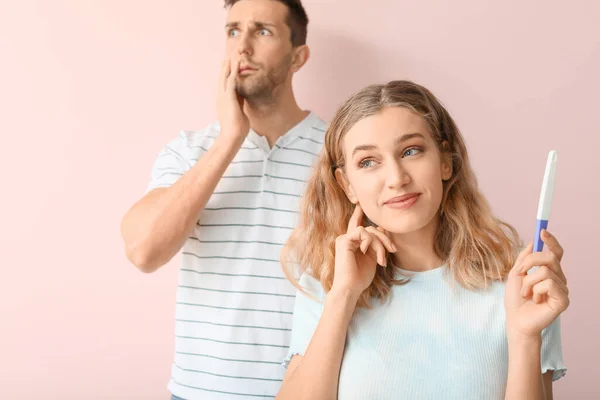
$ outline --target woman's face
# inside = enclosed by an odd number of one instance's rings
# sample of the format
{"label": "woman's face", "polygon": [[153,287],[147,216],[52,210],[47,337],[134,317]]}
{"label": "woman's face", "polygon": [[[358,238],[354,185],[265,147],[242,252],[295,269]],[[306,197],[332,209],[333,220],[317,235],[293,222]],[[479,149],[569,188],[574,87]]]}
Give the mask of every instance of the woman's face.
{"label": "woman's face", "polygon": [[404,107],[386,107],[376,114],[361,120],[350,129],[343,139],[343,149],[346,162],[344,170],[336,169],[336,177],[343,187],[348,197],[354,204],[359,203],[370,220],[390,233],[403,234],[416,231],[424,227],[437,217],[443,194],[443,180],[449,180],[452,174],[451,160],[449,156],[442,157],[437,145],[429,131],[427,124],[422,118]]}

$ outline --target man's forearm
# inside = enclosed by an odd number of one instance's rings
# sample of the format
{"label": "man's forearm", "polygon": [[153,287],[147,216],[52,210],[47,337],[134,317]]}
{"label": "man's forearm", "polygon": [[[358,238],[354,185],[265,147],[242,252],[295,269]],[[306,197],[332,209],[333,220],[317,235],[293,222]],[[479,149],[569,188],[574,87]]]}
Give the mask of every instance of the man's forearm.
{"label": "man's forearm", "polygon": [[209,149],[190,170],[185,173],[178,181],[169,188],[156,190],[149,193],[131,208],[123,219],[121,229],[125,243],[127,255],[131,262],[145,272],[152,272],[169,261],[180,249],[194,227],[197,220],[213,193],[215,188],[243,142],[243,137],[232,140],[221,134]]}

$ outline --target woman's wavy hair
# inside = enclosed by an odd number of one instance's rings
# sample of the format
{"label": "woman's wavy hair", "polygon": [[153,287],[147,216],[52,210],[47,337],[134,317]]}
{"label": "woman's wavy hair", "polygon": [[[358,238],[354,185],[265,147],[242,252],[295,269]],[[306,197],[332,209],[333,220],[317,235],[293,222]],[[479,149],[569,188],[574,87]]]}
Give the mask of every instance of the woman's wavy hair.
{"label": "woman's wavy hair", "polygon": [[[324,147],[309,181],[301,204],[298,224],[282,250],[281,261],[287,278],[299,289],[303,290],[298,283],[298,272],[308,271],[312,276],[320,281],[325,291],[331,290],[334,278],[335,239],[346,232],[348,222],[354,207],[335,178],[334,169],[345,164],[342,142],[346,133],[360,120],[378,113],[385,107],[404,107],[423,118],[441,153],[451,156],[453,172],[451,178],[444,183],[442,200],[439,211],[440,217],[435,240],[435,252],[441,258],[455,281],[469,290],[484,289],[492,281],[503,280],[515,261],[521,242],[516,231],[513,227],[493,216],[489,204],[479,190],[475,175],[470,165],[464,140],[454,121],[448,112],[428,89],[409,81],[392,81],[384,85],[371,85],[350,97],[336,113],[325,135]],[[388,268],[378,268],[372,284],[360,297],[358,306],[369,307],[370,299],[377,298],[384,302],[395,284],[405,283],[407,279],[398,279],[397,268],[393,266],[392,257],[388,254]]]}

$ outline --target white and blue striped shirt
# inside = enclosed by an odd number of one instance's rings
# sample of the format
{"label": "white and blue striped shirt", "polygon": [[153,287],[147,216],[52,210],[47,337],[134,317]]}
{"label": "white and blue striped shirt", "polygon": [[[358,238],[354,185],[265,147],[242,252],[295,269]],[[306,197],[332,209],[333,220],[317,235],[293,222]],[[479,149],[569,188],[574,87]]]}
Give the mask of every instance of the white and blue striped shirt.
{"label": "white and blue striped shirt", "polygon": [[[285,278],[279,260],[281,249],[295,225],[298,216],[299,202],[316,158],[322,147],[326,124],[311,112],[305,119],[283,136],[270,148],[266,138],[251,130],[239,151],[225,172],[199,219],[193,233],[183,246],[176,306],[176,332],[175,353],[169,389],[174,395],[186,399],[274,398],[280,387],[285,371],[281,366],[281,360],[286,354],[290,339],[295,289]],[[212,124],[199,132],[184,132],[165,147],[156,160],[148,190],[171,185],[197,162],[210,147],[220,130],[219,124]]]}

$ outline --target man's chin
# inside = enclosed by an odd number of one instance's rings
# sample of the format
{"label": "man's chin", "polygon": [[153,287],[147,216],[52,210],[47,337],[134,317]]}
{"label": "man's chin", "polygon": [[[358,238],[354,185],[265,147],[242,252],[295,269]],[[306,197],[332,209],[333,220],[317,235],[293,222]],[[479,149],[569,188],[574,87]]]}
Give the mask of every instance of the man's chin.
{"label": "man's chin", "polygon": [[252,100],[269,98],[273,92],[262,88],[251,87],[249,88],[243,87],[237,89],[237,93],[242,97],[247,100],[251,101]]}

